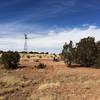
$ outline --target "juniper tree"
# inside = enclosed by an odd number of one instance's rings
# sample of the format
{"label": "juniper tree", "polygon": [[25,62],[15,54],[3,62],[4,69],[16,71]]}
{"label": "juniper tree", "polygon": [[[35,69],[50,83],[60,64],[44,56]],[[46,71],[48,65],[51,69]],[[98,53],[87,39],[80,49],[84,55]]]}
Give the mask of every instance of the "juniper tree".
{"label": "juniper tree", "polygon": [[65,64],[68,64],[68,66],[71,66],[71,64],[73,60],[73,49],[74,51],[73,46],[73,42],[71,40],[69,44],[65,43],[63,47],[62,53]]}
{"label": "juniper tree", "polygon": [[10,69],[14,69],[18,67],[18,63],[20,60],[20,56],[18,52],[15,52],[9,51],[7,52],[3,52],[2,56],[1,57],[2,63],[3,63],[5,68]]}
{"label": "juniper tree", "polygon": [[95,64],[97,55],[96,52],[97,54],[97,48],[95,43],[95,39],[92,37],[87,37],[89,38],[85,38],[81,39],[79,43],[77,43],[77,58],[79,63],[84,66],[91,66]]}

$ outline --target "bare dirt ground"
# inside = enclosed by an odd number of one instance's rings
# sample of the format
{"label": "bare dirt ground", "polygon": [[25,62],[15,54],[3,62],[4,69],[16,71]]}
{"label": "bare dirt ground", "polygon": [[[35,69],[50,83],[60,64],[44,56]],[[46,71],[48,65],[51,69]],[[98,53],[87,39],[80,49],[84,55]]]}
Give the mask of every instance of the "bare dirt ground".
{"label": "bare dirt ground", "polygon": [[[2,65],[0,68],[0,100],[100,100],[100,69],[90,68],[78,67],[78,65],[74,66],[73,68],[69,68],[65,65],[63,61],[57,62],[53,62],[52,59],[40,59],[39,62],[34,61],[36,60],[28,59],[22,59],[20,63],[20,68],[19,68],[15,70],[8,70],[8,71],[2,68]],[[44,69],[38,69],[34,68],[34,65],[41,62],[47,65],[48,66]]]}

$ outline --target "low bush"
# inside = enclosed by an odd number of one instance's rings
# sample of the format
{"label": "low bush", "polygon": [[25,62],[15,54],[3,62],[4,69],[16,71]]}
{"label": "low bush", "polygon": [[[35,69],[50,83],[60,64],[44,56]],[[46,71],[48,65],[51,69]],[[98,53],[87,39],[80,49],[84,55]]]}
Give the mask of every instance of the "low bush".
{"label": "low bush", "polygon": [[30,55],[27,55],[28,60],[30,57]]}
{"label": "low bush", "polygon": [[39,62],[39,59],[35,59],[35,62]]}
{"label": "low bush", "polygon": [[42,58],[41,54],[39,57],[40,58]]}
{"label": "low bush", "polygon": [[58,57],[54,57],[53,59],[54,60],[52,61],[59,62],[59,58]]}
{"label": "low bush", "polygon": [[35,65],[35,68],[39,69],[43,69],[46,68],[46,65],[42,63],[37,64],[39,65]]}

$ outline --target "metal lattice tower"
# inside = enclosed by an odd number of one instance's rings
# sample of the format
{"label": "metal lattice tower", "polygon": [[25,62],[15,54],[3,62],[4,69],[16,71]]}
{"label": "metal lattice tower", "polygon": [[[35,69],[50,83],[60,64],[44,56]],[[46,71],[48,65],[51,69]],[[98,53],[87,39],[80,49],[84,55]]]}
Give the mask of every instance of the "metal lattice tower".
{"label": "metal lattice tower", "polygon": [[27,44],[27,38],[28,40],[27,34],[24,34],[25,38],[24,46],[24,50],[26,53],[28,49]]}

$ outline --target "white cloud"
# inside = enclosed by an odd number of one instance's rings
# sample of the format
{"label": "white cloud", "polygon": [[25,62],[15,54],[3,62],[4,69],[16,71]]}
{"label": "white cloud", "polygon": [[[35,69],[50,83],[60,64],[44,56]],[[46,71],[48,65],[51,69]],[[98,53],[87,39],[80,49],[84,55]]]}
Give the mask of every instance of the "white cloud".
{"label": "white cloud", "polygon": [[[96,41],[100,40],[100,28],[96,26],[90,25],[86,26],[88,25],[84,25],[80,28],[66,29],[65,29],[62,31],[56,33],[55,30],[50,30],[47,35],[41,35],[31,34],[27,35],[31,38],[29,39],[28,40],[28,50],[41,51],[57,52],[61,52],[63,45],[65,42],[69,42],[71,40],[76,43],[77,42],[82,38],[90,36],[95,37]],[[6,38],[8,37],[4,38],[5,37],[1,38],[0,39],[0,49],[5,50],[23,50],[24,46],[24,35],[23,38],[8,38],[10,37]]]}

